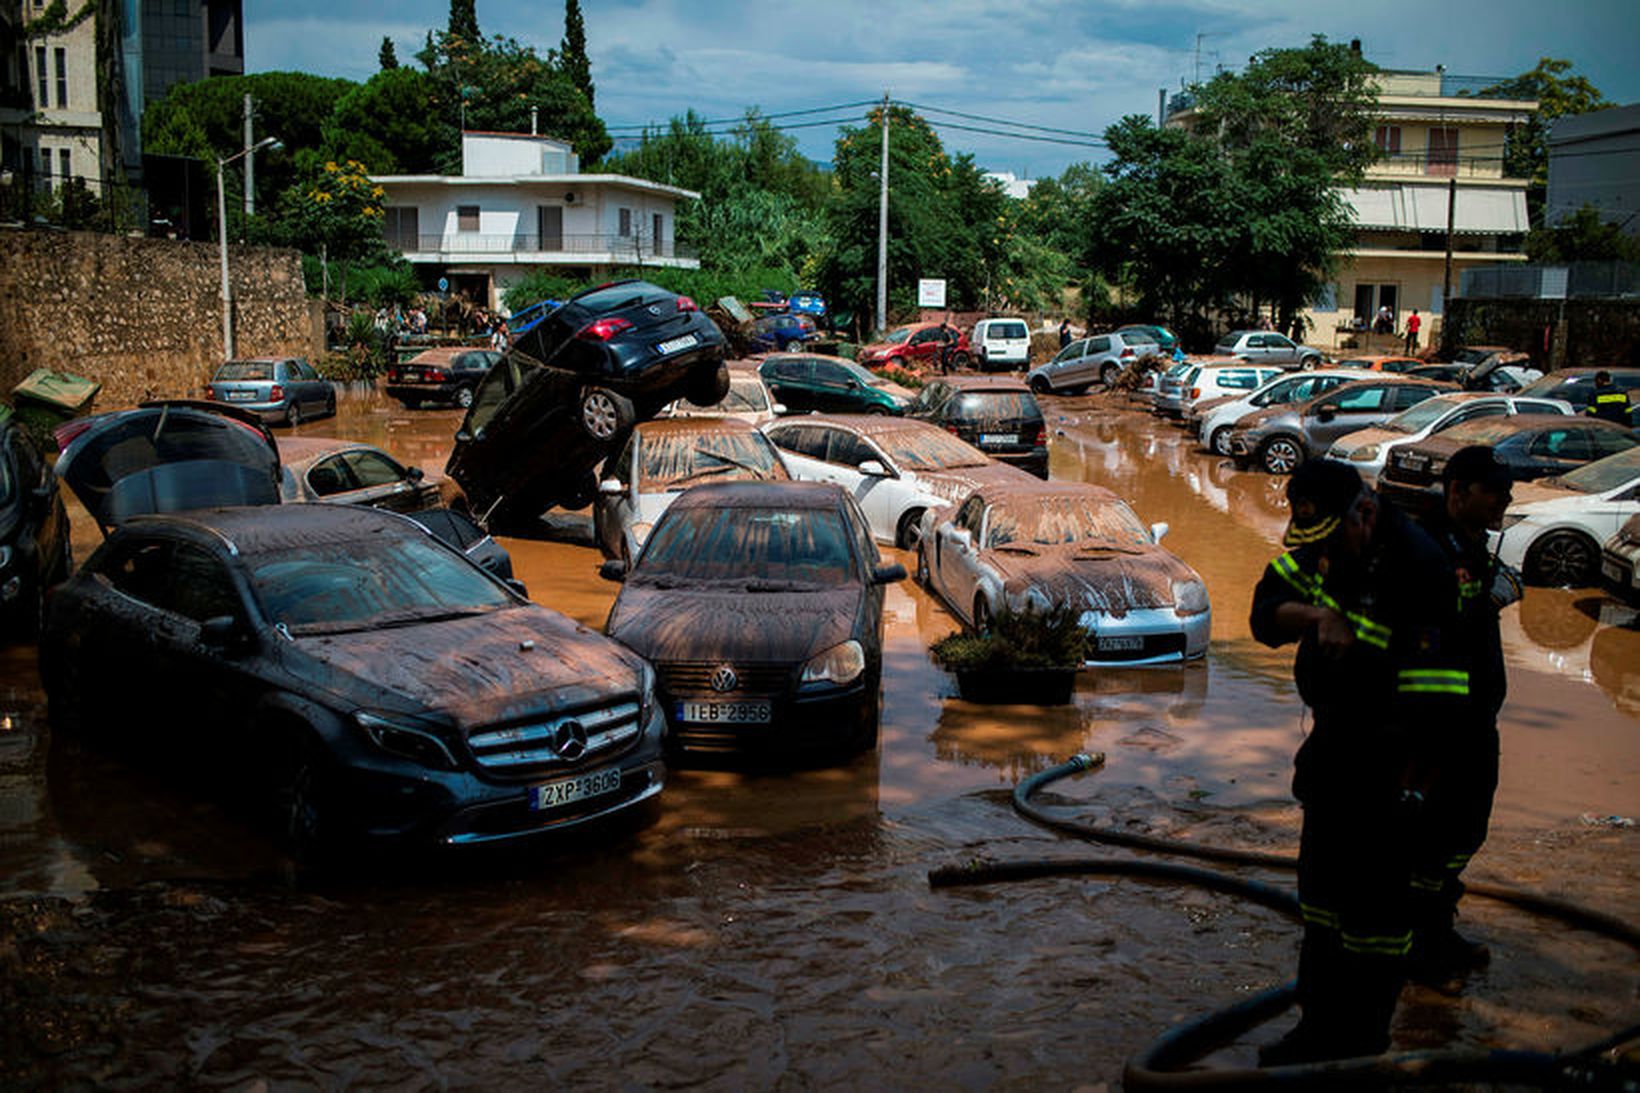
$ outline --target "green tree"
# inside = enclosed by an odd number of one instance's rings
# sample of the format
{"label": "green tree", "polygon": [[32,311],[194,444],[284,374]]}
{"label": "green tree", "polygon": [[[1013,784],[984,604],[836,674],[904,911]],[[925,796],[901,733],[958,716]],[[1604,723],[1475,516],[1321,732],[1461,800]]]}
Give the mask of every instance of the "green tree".
{"label": "green tree", "polygon": [[379,255],[383,246],[382,233],[384,190],[370,180],[365,164],[350,160],[345,162],[327,161],[284,194],[285,221],[291,228],[293,242],[312,252],[317,252],[323,243],[331,259],[346,259]]}
{"label": "green tree", "polygon": [[482,40],[476,15],[475,0],[451,0],[446,34],[450,37],[471,45],[478,45]]}
{"label": "green tree", "polygon": [[565,73],[576,88],[581,91],[590,107],[594,105],[595,87],[591,77],[589,60],[586,51],[585,27],[578,0],[565,0],[565,32],[559,48],[560,62]]}
{"label": "green tree", "polygon": [[1611,105],[1586,77],[1571,74],[1572,61],[1542,57],[1534,69],[1480,91],[1481,97],[1536,101],[1539,109],[1527,122],[1512,127],[1506,139],[1504,161],[1506,176],[1529,179],[1527,197],[1531,223],[1542,228],[1548,180],[1548,123],[1558,117],[1588,113]]}
{"label": "green tree", "polygon": [[379,67],[382,71],[397,69],[399,65],[394,44],[390,36],[384,36],[378,54]]}
{"label": "green tree", "polygon": [[453,154],[459,154],[460,135],[447,113],[440,83],[426,71],[403,67],[381,70],[362,85],[354,85],[336,99],[333,111],[323,130],[323,145],[329,159],[353,159],[365,163],[374,174],[433,173]]}
{"label": "green tree", "polygon": [[1555,226],[1536,229],[1527,235],[1525,246],[1526,254],[1533,262],[1558,263],[1581,261],[1640,261],[1640,240],[1626,234],[1620,224],[1604,220],[1595,206],[1585,204],[1574,214]]}

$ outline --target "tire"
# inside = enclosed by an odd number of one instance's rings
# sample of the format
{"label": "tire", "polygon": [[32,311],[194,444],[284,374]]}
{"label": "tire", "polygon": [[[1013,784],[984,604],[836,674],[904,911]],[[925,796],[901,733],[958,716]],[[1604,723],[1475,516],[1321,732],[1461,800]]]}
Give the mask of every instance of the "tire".
{"label": "tire", "polygon": [[326,415],[333,417],[336,415],[337,407],[336,397],[333,391],[327,400],[326,407]]}
{"label": "tire", "polygon": [[1269,474],[1290,474],[1305,462],[1305,453],[1301,444],[1293,437],[1282,435],[1267,440],[1259,451],[1259,463]]}
{"label": "tire", "polygon": [[698,370],[692,374],[684,394],[687,399],[699,406],[710,406],[719,403],[728,392],[730,383],[727,365],[720,361],[710,371]]}
{"label": "tire", "polygon": [[913,508],[904,513],[898,522],[894,544],[900,549],[917,551],[920,557],[919,545],[921,538],[921,522],[925,509]]}
{"label": "tire", "polygon": [[463,386],[458,389],[455,398],[455,405],[464,410],[470,408],[474,400],[473,388],[469,386]]}
{"label": "tire", "polygon": [[965,369],[971,367],[972,359],[969,353],[962,351],[958,351],[952,355],[951,362],[953,367],[959,369]]}
{"label": "tire", "polygon": [[1107,388],[1114,388],[1116,379],[1121,375],[1121,369],[1113,362],[1107,362],[1101,367],[1100,376],[1100,381]]}
{"label": "tire", "polygon": [[1600,554],[1599,548],[1590,538],[1576,531],[1559,531],[1543,536],[1531,546],[1525,560],[1525,574],[1530,583],[1551,586],[1587,587],[1596,583]]}
{"label": "tire", "polygon": [[1053,393],[1052,387],[1045,378],[1041,376],[1037,376],[1031,380],[1030,386],[1034,393],[1045,395]]}
{"label": "tire", "polygon": [[1231,455],[1229,443],[1231,432],[1231,426],[1220,426],[1211,433],[1208,446],[1209,450],[1218,455],[1225,456]]}
{"label": "tire", "polygon": [[288,851],[300,862],[309,863],[320,859],[333,843],[330,760],[305,729],[280,729],[284,736],[274,744],[278,753],[273,780],[273,816],[278,826],[280,838]]}
{"label": "tire", "polygon": [[864,413],[868,415],[879,416],[887,415],[891,412],[885,407],[880,404],[872,404],[864,409]]}
{"label": "tire", "polygon": [[295,427],[301,424],[303,419],[301,410],[298,402],[293,399],[288,403],[284,419],[284,424],[290,427]]}
{"label": "tire", "polygon": [[1299,370],[1313,370],[1320,367],[1321,359],[1318,355],[1306,355],[1299,358],[1298,367]]}
{"label": "tire", "polygon": [[631,428],[635,421],[635,411],[630,400],[608,389],[599,387],[591,387],[584,389],[580,397],[579,418],[583,430],[594,440],[607,443]]}
{"label": "tire", "polygon": [[973,610],[973,626],[975,633],[983,635],[989,631],[990,621],[990,611],[982,595],[975,599]]}

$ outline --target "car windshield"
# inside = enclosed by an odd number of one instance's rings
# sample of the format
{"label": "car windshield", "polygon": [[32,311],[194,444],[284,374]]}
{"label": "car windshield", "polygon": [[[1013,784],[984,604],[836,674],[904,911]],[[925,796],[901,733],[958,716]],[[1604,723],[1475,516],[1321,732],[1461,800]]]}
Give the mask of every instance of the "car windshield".
{"label": "car windshield", "polygon": [[1604,493],[1640,478],[1640,447],[1631,449],[1586,464],[1560,476],[1555,482],[1586,493]]}
{"label": "car windshield", "polygon": [[285,626],[291,633],[339,633],[426,622],[489,612],[515,605],[507,593],[480,572],[428,538],[381,538],[302,545],[253,555],[247,559],[253,588],[264,613],[273,624]]}
{"label": "car windshield", "polygon": [[770,479],[783,476],[772,446],[762,434],[752,432],[716,433],[684,432],[658,437],[643,437],[639,451],[639,489],[644,492],[678,488],[702,480]]}
{"label": "car windshield", "polygon": [[1433,424],[1441,417],[1462,404],[1464,400],[1438,396],[1426,400],[1381,423],[1380,428],[1403,433],[1415,433]]}
{"label": "car windshield", "polygon": [[957,437],[938,429],[918,430],[907,429],[877,434],[873,438],[897,465],[917,471],[936,471],[961,467],[979,466],[990,462],[985,455]]}
{"label": "car windshield", "polygon": [[842,362],[843,369],[866,385],[874,387],[886,387],[890,381],[857,364],[850,362]]}
{"label": "car windshield", "polygon": [[630,582],[668,585],[697,582],[736,582],[751,591],[798,590],[843,586],[856,578],[856,570],[848,531],[838,511],[765,507],[674,507],[668,510],[649,538]]}
{"label": "car windshield", "polygon": [[215,379],[225,381],[266,381],[274,379],[274,363],[269,361],[232,361],[224,363],[218,370]]}
{"label": "car windshield", "polygon": [[888,344],[900,344],[905,342],[914,330],[910,327],[902,327],[888,333],[884,338],[884,342]]}
{"label": "car windshield", "polygon": [[986,531],[986,548],[1025,544],[1048,546],[1077,543],[1120,550],[1135,550],[1151,543],[1149,531],[1127,504],[1078,494],[1068,494],[1002,501],[992,505]]}
{"label": "car windshield", "polygon": [[1011,420],[1028,419],[1040,416],[1040,410],[1033,395],[1027,391],[1001,391],[993,392],[964,394],[956,403],[952,417],[965,421]]}
{"label": "car windshield", "polygon": [[742,379],[731,376],[730,389],[721,401],[711,406],[702,406],[686,399],[681,401],[682,408],[689,410],[709,410],[726,413],[739,412],[755,412],[767,410],[769,406],[761,383],[755,378]]}
{"label": "car windshield", "polygon": [[1518,394],[1525,396],[1540,396],[1569,398],[1573,396],[1580,385],[1586,390],[1592,388],[1592,375],[1569,376],[1559,373],[1551,372],[1521,389]]}
{"label": "car windshield", "polygon": [[1250,400],[1254,406],[1263,406],[1281,404],[1305,397],[1298,394],[1301,388],[1306,391],[1313,385],[1313,377],[1289,377],[1271,383],[1254,394]]}
{"label": "car windshield", "polygon": [[1454,357],[1454,363],[1471,365],[1478,364],[1488,359],[1494,354],[1494,350],[1470,348],[1458,350]]}

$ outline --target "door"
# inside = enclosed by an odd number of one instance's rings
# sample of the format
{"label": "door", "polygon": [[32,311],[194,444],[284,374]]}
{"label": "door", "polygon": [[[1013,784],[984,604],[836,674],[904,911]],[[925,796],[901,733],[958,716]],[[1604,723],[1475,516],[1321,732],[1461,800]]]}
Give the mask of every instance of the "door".
{"label": "door", "polygon": [[765,373],[767,383],[776,400],[786,406],[789,412],[807,412],[819,407],[812,386],[811,363],[798,358],[771,358]]}
{"label": "door", "polygon": [[1112,339],[1107,336],[1085,339],[1082,354],[1071,361],[1065,371],[1065,378],[1060,384],[1076,386],[1093,383],[1099,379],[1099,371],[1104,358],[1110,354],[1112,347]]}
{"label": "door", "polygon": [[[981,537],[986,509],[981,498],[974,494],[966,500],[952,523],[945,526],[946,542],[941,552],[943,556],[941,568],[944,573],[948,599],[959,616],[973,623],[973,602],[978,583],[979,551],[983,542]],[[963,529],[969,533],[970,542],[965,546],[953,532]]]}
{"label": "door", "polygon": [[541,251],[563,251],[563,207],[555,205],[543,205],[537,207],[537,228],[538,246]]}
{"label": "door", "polygon": [[1347,392],[1338,397],[1325,400],[1323,404],[1337,407],[1329,420],[1318,414],[1306,419],[1307,446],[1310,456],[1318,456],[1326,452],[1334,440],[1347,433],[1375,424],[1387,415],[1390,391],[1388,387],[1370,386]]}
{"label": "door", "polygon": [[1525,477],[1534,478],[1565,473],[1589,461],[1595,453],[1585,430],[1573,428],[1558,427],[1545,430],[1533,437],[1527,448],[1530,459]]}
{"label": "door", "polygon": [[891,472],[892,464],[885,454],[863,437],[840,430],[833,430],[828,451],[828,462],[834,469],[834,480],[849,490],[864,515],[873,534],[880,540],[892,542],[896,532],[896,522],[906,491],[899,480],[885,475],[870,475],[858,469],[863,463],[875,461]]}
{"label": "door", "polygon": [[323,415],[328,409],[332,390],[329,382],[321,379],[315,369],[305,360],[297,359],[289,362],[289,366],[299,385],[304,416]]}
{"label": "door", "polygon": [[846,370],[830,362],[821,361],[813,363],[811,374],[812,383],[811,390],[815,408],[822,411],[843,412],[860,409],[858,381]]}

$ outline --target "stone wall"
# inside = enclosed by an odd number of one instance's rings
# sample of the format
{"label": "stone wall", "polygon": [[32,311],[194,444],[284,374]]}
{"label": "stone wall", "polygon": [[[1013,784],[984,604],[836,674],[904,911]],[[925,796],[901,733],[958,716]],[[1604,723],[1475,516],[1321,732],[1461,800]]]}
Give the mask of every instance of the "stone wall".
{"label": "stone wall", "polygon": [[[223,360],[219,248],[212,244],[78,232],[0,229],[0,397],[38,366],[84,375],[103,384],[96,406],[107,410],[148,398],[199,396],[211,372]],[[241,356],[285,354],[316,358],[323,347],[304,288],[299,254],[293,250],[230,246],[230,268],[236,312],[236,348]]]}

